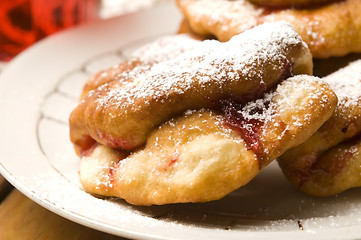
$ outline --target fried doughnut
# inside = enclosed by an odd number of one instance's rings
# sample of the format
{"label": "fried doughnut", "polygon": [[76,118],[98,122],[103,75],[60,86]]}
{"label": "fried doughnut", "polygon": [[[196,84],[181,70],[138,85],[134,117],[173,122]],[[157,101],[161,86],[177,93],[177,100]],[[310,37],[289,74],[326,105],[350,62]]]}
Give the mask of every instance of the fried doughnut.
{"label": "fried doughnut", "polygon": [[272,23],[263,25],[236,36],[226,43],[222,43],[214,40],[205,41],[194,50],[187,52],[172,60],[162,62],[155,64],[147,71],[140,71],[136,66],[128,75],[133,81],[111,81],[104,84],[89,93],[72,113],[69,120],[71,140],[79,151],[89,146],[89,139],[93,139],[106,146],[128,150],[132,150],[144,145],[151,131],[169,119],[190,109],[216,108],[220,100],[232,98],[238,102],[244,102],[257,98],[278,82],[294,74],[305,73],[312,74],[312,58],[308,49],[298,34],[289,25],[282,23]]}
{"label": "fried doughnut", "polygon": [[178,56],[187,51],[197,48],[197,46],[200,42],[190,34],[185,33],[176,35],[162,37],[151,43],[145,45],[133,52],[127,61],[122,62],[106,70],[101,71],[89,78],[85,84],[81,95],[81,99],[85,98],[89,91],[94,90],[102,85],[112,81],[119,81],[126,82],[132,80],[131,74],[134,73],[133,69],[137,67],[137,71],[148,71],[152,65],[161,62],[170,60]]}
{"label": "fried doughnut", "polygon": [[328,3],[336,1],[334,0],[247,0],[250,2],[257,4],[261,6],[277,8],[293,7],[297,8],[310,7],[314,7],[318,5]]}
{"label": "fried doughnut", "polygon": [[332,56],[342,56],[348,53],[355,52],[361,52],[361,13],[361,2],[358,0],[346,0],[308,9],[287,9],[271,10],[251,3],[246,0],[215,0],[211,1],[207,0],[177,0],[178,5],[194,32],[204,35],[211,34],[215,36],[221,41],[227,41],[231,37],[255,26],[266,22],[283,21],[290,23],[301,36],[308,45],[314,58],[326,58]]}
{"label": "fried doughnut", "polygon": [[335,111],[329,120],[311,137],[301,145],[288,151],[279,158],[279,164],[285,175],[292,183],[306,193],[317,196],[328,196],[336,194],[356,186],[361,186],[361,140],[360,136],[361,130],[361,60],[357,60],[345,67],[324,78],[325,82],[329,83],[334,90],[338,97],[339,102]]}
{"label": "fried doughnut", "polygon": [[238,188],[246,184],[273,160],[286,150],[299,144],[313,134],[331,115],[337,103],[337,98],[331,89],[317,78],[305,75],[298,75],[284,81],[273,90],[260,99],[243,104],[238,104],[225,100],[221,111],[207,110],[189,111],[184,114],[165,123],[151,133],[144,148],[130,154],[98,144],[93,152],[83,157],[81,161],[80,174],[81,181],[86,191],[96,194],[120,197],[133,204],[140,205],[145,205],[192,202],[203,202],[219,199]]}
{"label": "fried doughnut", "polygon": [[193,38],[193,39],[202,40],[212,39],[212,36],[206,36],[197,34],[194,32],[192,30],[187,21],[188,20],[183,19],[179,25],[178,34],[187,34]]}

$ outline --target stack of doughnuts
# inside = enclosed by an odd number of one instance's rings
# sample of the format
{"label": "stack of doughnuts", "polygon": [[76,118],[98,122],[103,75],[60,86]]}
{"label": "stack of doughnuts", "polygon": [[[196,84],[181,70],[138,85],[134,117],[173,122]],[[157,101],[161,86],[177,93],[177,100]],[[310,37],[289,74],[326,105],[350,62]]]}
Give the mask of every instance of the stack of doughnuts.
{"label": "stack of doughnuts", "polygon": [[332,89],[318,78],[312,76],[312,57],[307,46],[290,25],[283,23],[272,23],[259,26],[236,36],[224,43],[214,40],[198,41],[187,35],[179,35],[163,38],[140,49],[128,60],[93,76],[85,85],[80,103],[70,116],[70,135],[76,151],[81,158],[80,178],[85,190],[94,194],[120,197],[133,204],[142,205],[211,201],[221,198],[249,182],[265,167],[287,150],[300,144],[308,138],[332,115],[337,103],[337,98]]}
{"label": "stack of doughnuts", "polygon": [[212,35],[221,41],[227,41],[233,36],[258,25],[267,22],[284,21],[292,25],[302,38],[308,45],[314,58],[327,58],[333,56],[342,56],[352,52],[361,52],[361,7],[361,2],[358,0],[344,0],[340,1],[330,0],[319,0],[315,1],[307,0],[272,0],[270,1],[262,0],[177,0],[178,5],[190,27],[191,30],[200,35]]}
{"label": "stack of doughnuts", "polygon": [[361,60],[356,60],[345,67],[325,77],[324,81],[330,85],[338,96],[338,104],[330,119],[325,122],[320,129],[306,141],[299,146],[288,151],[278,159],[281,168],[287,178],[297,187],[309,194],[317,196],[328,196],[340,193],[350,188],[361,186],[361,139],[360,135],[361,131]]}
{"label": "stack of doughnuts", "polygon": [[324,64],[332,74],[322,78],[313,76],[313,69],[317,70],[319,63],[313,59],[343,56],[353,52],[361,52],[361,2],[357,0],[319,0],[315,1],[305,0],[176,0],[185,18],[181,26],[180,34],[161,38],[135,51],[129,59],[94,75],[87,81],[81,94],[79,105],[74,109],[69,118],[70,136],[76,152],[81,159],[80,179],[85,191],[98,195],[119,197],[132,204],[139,205],[157,205],[175,203],[202,202],[217,200],[248,183],[263,169],[273,161],[277,159],[284,174],[293,184],[308,194],[319,196],[329,196],[356,186],[361,186],[361,140],[359,136],[361,129],[361,59],[336,72],[336,65]]}
{"label": "stack of doughnuts", "polygon": [[284,21],[292,25],[309,47],[314,60],[314,72],[319,76],[324,76],[323,81],[329,84],[338,97],[338,104],[331,118],[314,134],[306,141],[299,146],[288,151],[277,159],[286,178],[297,187],[309,194],[317,196],[330,196],[361,185],[361,157],[359,153],[361,118],[360,104],[361,100],[361,59],[361,24],[361,0],[268,0],[230,0],[177,0],[178,5],[183,14],[185,19],[183,24],[189,27],[188,30],[201,36],[212,36],[222,41],[226,41],[233,36],[266,22]]}

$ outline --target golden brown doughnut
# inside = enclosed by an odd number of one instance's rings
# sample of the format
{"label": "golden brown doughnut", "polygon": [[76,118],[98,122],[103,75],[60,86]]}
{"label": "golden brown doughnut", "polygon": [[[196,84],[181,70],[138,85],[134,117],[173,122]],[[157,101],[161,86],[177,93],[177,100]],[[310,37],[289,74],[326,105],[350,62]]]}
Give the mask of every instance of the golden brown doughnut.
{"label": "golden brown doughnut", "polygon": [[210,39],[213,37],[211,36],[206,36],[197,34],[191,29],[187,20],[183,19],[180,24],[178,30],[177,34],[186,34],[190,36],[194,39],[201,40],[205,40]]}
{"label": "golden brown doughnut", "polygon": [[284,155],[279,158],[279,164],[287,178],[296,186],[306,193],[317,196],[328,196],[336,194],[356,186],[361,186],[361,140],[360,136],[361,130],[361,59],[351,63],[347,66],[324,78],[325,82],[329,83],[339,98],[339,102],[335,111],[329,120],[311,137],[305,142],[299,146],[286,152]]}
{"label": "golden brown doughnut", "polygon": [[177,0],[178,5],[194,32],[204,35],[211,34],[215,36],[221,41],[226,41],[233,36],[253,27],[266,22],[285,21],[291,24],[308,45],[314,57],[319,58],[326,58],[332,56],[342,56],[348,53],[355,52],[361,52],[361,13],[361,2],[358,0],[346,0],[332,3],[308,9],[289,9],[271,10],[251,3],[246,0]]}
{"label": "golden brown doughnut", "polygon": [[133,52],[127,61],[122,62],[106,70],[101,71],[89,78],[85,84],[80,99],[83,99],[91,91],[106,83],[113,81],[121,81],[125,83],[132,80],[132,73],[135,67],[140,71],[148,71],[152,65],[161,62],[170,60],[180,55],[185,52],[196,48],[200,42],[191,34],[185,33],[176,35],[162,37],[151,43],[145,45]]}
{"label": "golden brown doughnut", "polygon": [[221,43],[215,40],[202,42],[197,48],[187,52],[174,59],[154,64],[146,71],[136,67],[127,74],[131,81],[119,79],[105,83],[89,93],[72,113],[69,120],[71,139],[79,152],[89,147],[92,138],[106,146],[128,150],[132,150],[142,146],[151,132],[157,127],[171,118],[191,109],[213,108],[218,106],[220,100],[231,98],[239,102],[243,102],[254,99],[281,80],[293,74],[305,73],[312,74],[312,58],[307,47],[296,32],[286,23],[273,23],[263,25],[236,36],[226,43]]}
{"label": "golden brown doughnut", "polygon": [[337,98],[331,89],[317,78],[304,75],[300,75],[288,79],[279,84],[276,89],[266,94],[263,98],[243,104],[237,104],[230,101],[224,101],[222,111],[206,110],[190,111],[163,124],[151,133],[147,140],[146,146],[130,154],[101,145],[97,145],[94,151],[83,157],[81,161],[80,174],[81,181],[86,191],[96,194],[120,197],[133,204],[144,205],[163,204],[185,202],[201,202],[219,199],[238,188],[245,185],[267,165],[286,150],[299,144],[313,134],[331,115],[337,103]]}

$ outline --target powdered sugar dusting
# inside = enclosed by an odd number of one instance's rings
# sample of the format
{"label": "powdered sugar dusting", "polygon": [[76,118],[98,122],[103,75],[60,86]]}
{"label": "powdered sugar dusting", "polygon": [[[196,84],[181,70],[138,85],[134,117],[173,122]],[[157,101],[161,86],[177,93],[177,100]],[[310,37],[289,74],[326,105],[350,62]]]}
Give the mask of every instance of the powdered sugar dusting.
{"label": "powdered sugar dusting", "polygon": [[180,34],[176,35],[162,37],[151,43],[145,45],[134,51],[129,59],[136,59],[140,61],[145,63],[149,62],[156,63],[169,60],[174,58],[178,56],[187,51],[192,51],[190,50],[196,49],[201,42],[193,38],[187,34]]}
{"label": "powdered sugar dusting", "polygon": [[[288,22],[294,26],[296,30],[300,33],[309,46],[315,46],[325,44],[325,38],[322,31],[319,30],[322,26],[322,23],[318,16],[314,16],[313,18],[304,16],[305,19],[300,18],[297,14],[299,10],[290,9],[292,10],[285,11],[284,14],[278,14],[278,13],[267,15],[264,20],[265,22],[272,21],[280,21],[280,20]],[[300,24],[301,20],[305,24]]]}
{"label": "powdered sugar dusting", "polygon": [[[278,85],[275,91],[267,92],[263,98],[248,102],[239,112],[241,112],[243,117],[248,120],[258,120],[266,123],[274,120],[273,117],[276,114],[282,114],[287,111],[290,112],[294,109],[306,108],[310,106],[306,105],[301,105],[297,102],[299,98],[293,93],[297,88],[297,92],[303,96],[306,92],[309,99],[309,104],[313,104],[314,101],[318,99],[322,99],[321,103],[327,103],[329,100],[322,87],[321,81],[319,78],[302,75],[297,75]],[[301,115],[302,119],[295,119],[294,124],[301,126],[299,122],[308,120],[306,115]]]}
{"label": "powdered sugar dusting", "polygon": [[[128,79],[132,79],[136,78],[139,73],[149,71],[152,65],[160,62],[167,61],[177,57],[186,51],[190,51],[197,48],[201,41],[196,40],[187,34],[179,34],[177,35],[165,36],[158,39],[141,47],[132,53],[127,61],[114,66],[107,71],[101,72],[100,78],[105,78],[123,81],[123,80]],[[130,67],[131,68],[125,67],[124,69],[124,64],[127,64],[129,66],[135,65],[134,68]]]}
{"label": "powdered sugar dusting", "polygon": [[[298,75],[284,81],[273,91],[269,92],[261,99],[249,102],[237,110],[236,114],[232,113],[229,121],[231,126],[242,129],[243,138],[249,139],[247,143],[255,152],[259,151],[258,156],[268,155],[274,146],[268,144],[270,137],[270,133],[282,128],[273,141],[281,141],[291,129],[303,128],[309,126],[315,118],[313,111],[316,111],[315,108],[328,108],[331,101],[327,84],[322,83],[322,80],[318,78],[304,75]],[[232,112],[232,106],[226,110]]]}
{"label": "powdered sugar dusting", "polygon": [[235,37],[226,43],[221,43],[215,40],[211,40],[205,41],[195,49],[188,51],[172,60],[162,62],[155,64],[147,71],[140,71],[137,67],[127,74],[134,77],[135,81],[130,82],[122,88],[114,88],[109,91],[106,96],[98,100],[100,105],[109,104],[117,104],[118,108],[123,108],[133,104],[137,99],[145,103],[150,99],[156,99],[162,96],[167,96],[170,92],[182,94],[196,85],[200,88],[205,88],[209,85],[215,85],[221,87],[229,82],[236,81],[240,79],[261,79],[265,73],[258,66],[263,66],[270,62],[275,63],[274,68],[282,71],[284,66],[284,62],[287,61],[286,53],[289,47],[296,44],[302,43],[301,39],[291,26],[283,23],[274,23],[262,25]]}
{"label": "powdered sugar dusting", "polygon": [[[261,15],[264,9],[258,8],[254,5],[242,0],[238,1],[212,0],[213,1],[205,0],[201,0],[197,1],[193,1],[191,4],[185,3],[188,1],[183,1],[186,8],[189,8],[190,15],[195,18],[194,21],[202,21],[203,17],[208,20],[207,24],[212,25],[221,24],[222,32],[223,31],[226,32],[232,29],[237,29],[237,32],[242,32],[255,26],[258,25],[258,20],[257,22],[256,16]],[[228,24],[222,24],[226,22]]]}
{"label": "powdered sugar dusting", "polygon": [[339,106],[350,107],[358,105],[361,100],[361,59],[351,63],[346,67],[335,72],[325,77],[324,80],[329,83],[332,88],[335,92],[338,97],[339,101]]}
{"label": "powdered sugar dusting", "polygon": [[[254,101],[249,102],[238,112],[241,112],[243,117],[247,120],[249,121],[253,120],[257,120],[262,122],[266,122],[271,121],[271,117],[274,112],[275,108],[275,106],[273,102],[271,102],[272,99],[275,94],[275,92],[271,92],[264,95],[266,96],[262,99],[258,99]],[[263,111],[258,111],[261,110]]]}

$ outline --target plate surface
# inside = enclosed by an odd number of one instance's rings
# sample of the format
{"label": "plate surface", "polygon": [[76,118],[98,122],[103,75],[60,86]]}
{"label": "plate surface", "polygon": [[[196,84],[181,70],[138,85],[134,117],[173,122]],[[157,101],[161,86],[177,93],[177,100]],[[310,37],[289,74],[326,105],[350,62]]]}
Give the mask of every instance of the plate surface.
{"label": "plate surface", "polygon": [[163,206],[145,207],[132,206],[119,199],[103,199],[97,198],[83,191],[78,179],[79,160],[75,154],[69,140],[67,120],[70,112],[76,105],[83,83],[91,74],[126,59],[132,50],[160,36],[176,33],[182,17],[173,4],[167,4],[156,8],[91,25],[87,25],[61,33],[42,41],[23,53],[10,64],[0,76],[0,130],[2,134],[0,146],[0,171],[3,176],[22,192],[37,203],[62,216],[78,223],[103,231],[125,237],[143,239],[254,239],[352,239],[361,237],[361,189],[354,189],[334,197],[321,199],[307,196],[299,192],[286,181],[275,163],[268,167],[247,186],[238,190],[221,200],[202,204],[176,204]]}

